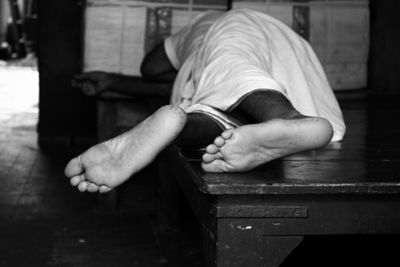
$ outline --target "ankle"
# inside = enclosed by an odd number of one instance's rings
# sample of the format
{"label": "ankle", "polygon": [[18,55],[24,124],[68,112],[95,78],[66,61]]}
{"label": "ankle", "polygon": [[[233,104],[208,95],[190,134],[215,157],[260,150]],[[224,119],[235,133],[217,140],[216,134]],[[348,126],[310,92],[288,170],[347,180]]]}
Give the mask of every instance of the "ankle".
{"label": "ankle", "polygon": [[301,119],[308,117],[306,116],[305,116],[297,111],[298,110],[292,110],[287,113],[282,115],[281,118],[286,120],[290,120]]}
{"label": "ankle", "polygon": [[243,99],[243,100],[238,106],[238,111],[244,114],[250,122],[257,122],[268,121],[274,119],[290,119],[303,118],[304,116],[296,110],[287,98],[282,93],[272,90],[257,90]]}

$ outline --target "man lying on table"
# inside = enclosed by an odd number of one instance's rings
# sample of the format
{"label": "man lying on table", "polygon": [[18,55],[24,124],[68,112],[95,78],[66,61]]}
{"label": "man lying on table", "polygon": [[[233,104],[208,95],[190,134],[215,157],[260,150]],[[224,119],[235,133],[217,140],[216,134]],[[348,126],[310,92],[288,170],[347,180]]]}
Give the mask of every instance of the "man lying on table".
{"label": "man lying on table", "polygon": [[345,132],[345,126],[340,108],[317,58],[309,44],[284,24],[265,14],[245,9],[226,12],[207,12],[199,15],[178,33],[169,37],[147,55],[142,63],[141,70],[144,78],[159,82],[174,81],[174,87],[155,85],[146,91],[136,86],[133,77],[101,72],[90,72],[77,76],[74,81],[75,86],[81,88],[87,95],[96,95],[104,91],[122,92],[139,97],[170,95],[170,105],[164,106],[134,128],[112,139],[94,146],[69,162],[64,171],[71,184],[83,192],[107,192],[124,182],[132,175],[148,165],[167,146],[173,142],[184,146],[191,143],[206,146],[202,161],[202,169],[207,172],[244,172],[275,159],[299,152],[321,148],[332,141],[341,141]]}

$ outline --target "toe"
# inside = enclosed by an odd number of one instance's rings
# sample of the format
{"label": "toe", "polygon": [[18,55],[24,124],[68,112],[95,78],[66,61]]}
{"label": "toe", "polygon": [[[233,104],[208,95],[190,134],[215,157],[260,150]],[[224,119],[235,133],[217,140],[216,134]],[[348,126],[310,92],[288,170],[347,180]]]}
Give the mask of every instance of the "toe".
{"label": "toe", "polygon": [[83,165],[82,165],[80,156],[79,156],[75,158],[74,158],[69,162],[65,168],[64,172],[66,177],[71,177],[76,176],[80,174],[84,171]]}
{"label": "toe", "polygon": [[214,144],[219,147],[223,146],[225,143],[225,139],[220,136],[218,137],[214,140]]}
{"label": "toe", "polygon": [[201,166],[204,171],[207,172],[219,173],[223,172],[227,172],[229,171],[229,167],[227,163],[225,161],[218,159],[208,163],[202,162]]}
{"label": "toe", "polygon": [[83,180],[84,182],[84,178],[83,175],[77,175],[79,176],[75,176],[70,179],[70,183],[72,186],[76,186],[82,182]]}
{"label": "toe", "polygon": [[87,191],[86,190],[88,186],[88,182],[84,181],[83,181],[78,185],[78,190],[81,192]]}
{"label": "toe", "polygon": [[102,193],[106,193],[111,191],[113,189],[107,186],[103,185],[99,187],[99,192]]}
{"label": "toe", "polygon": [[94,193],[92,192],[97,192],[99,190],[99,186],[95,185],[97,184],[92,183],[88,183],[87,190],[89,192]]}
{"label": "toe", "polygon": [[231,138],[233,134],[233,130],[232,129],[228,129],[230,130],[225,131],[220,135],[226,140]]}
{"label": "toe", "polygon": [[216,153],[220,150],[219,149],[215,144],[211,144],[207,146],[206,151],[207,153],[212,154]]}
{"label": "toe", "polygon": [[212,154],[207,153],[203,154],[202,158],[203,162],[209,163],[210,162],[214,161],[216,158],[215,154]]}

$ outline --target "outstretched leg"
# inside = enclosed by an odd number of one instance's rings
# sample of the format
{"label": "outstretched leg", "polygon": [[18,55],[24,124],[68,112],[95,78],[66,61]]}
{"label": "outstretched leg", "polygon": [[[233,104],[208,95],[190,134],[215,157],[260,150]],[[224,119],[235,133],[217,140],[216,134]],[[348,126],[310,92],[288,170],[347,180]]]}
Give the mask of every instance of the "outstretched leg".
{"label": "outstretched leg", "polygon": [[178,107],[172,106],[164,106],[148,118],[132,129],[112,139],[94,146],[68,163],[65,169],[65,175],[69,178],[72,185],[77,187],[81,191],[97,192],[95,191],[107,192],[124,182],[133,174],[139,171],[153,161],[160,151],[162,150],[174,140],[182,130],[186,121],[186,113]]}
{"label": "outstretched leg", "polygon": [[218,136],[222,133],[223,127],[221,126],[211,117],[202,113],[188,113],[187,116],[187,121],[184,128],[181,133],[178,137],[175,142],[176,145],[185,150],[196,149],[203,149],[209,144]]}
{"label": "outstretched leg", "polygon": [[332,137],[333,131],[332,127],[326,119],[319,117],[310,117],[300,114],[281,93],[269,90],[260,90],[246,97],[235,109],[242,113],[251,124],[245,125],[238,128],[225,131],[218,137],[206,148],[206,152],[203,156],[202,168],[206,171],[211,172],[234,172],[247,171],[267,162],[293,153],[320,148],[329,143]]}

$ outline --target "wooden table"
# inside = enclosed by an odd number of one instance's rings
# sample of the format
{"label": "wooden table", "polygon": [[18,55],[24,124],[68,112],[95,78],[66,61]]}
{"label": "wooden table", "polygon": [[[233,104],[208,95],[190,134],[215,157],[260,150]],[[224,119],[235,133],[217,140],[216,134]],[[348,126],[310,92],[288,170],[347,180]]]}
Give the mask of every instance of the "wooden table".
{"label": "wooden table", "polygon": [[168,153],[168,164],[202,227],[206,266],[278,266],[302,240],[305,235],[400,233],[400,124],[396,122],[400,116],[400,109],[398,99],[371,99],[362,97],[354,99],[343,99],[341,103],[348,129],[345,139],[342,143],[332,143],[322,150],[293,155],[264,165],[250,172],[221,174],[204,173],[200,167],[200,161],[197,153],[183,152],[173,147]]}

